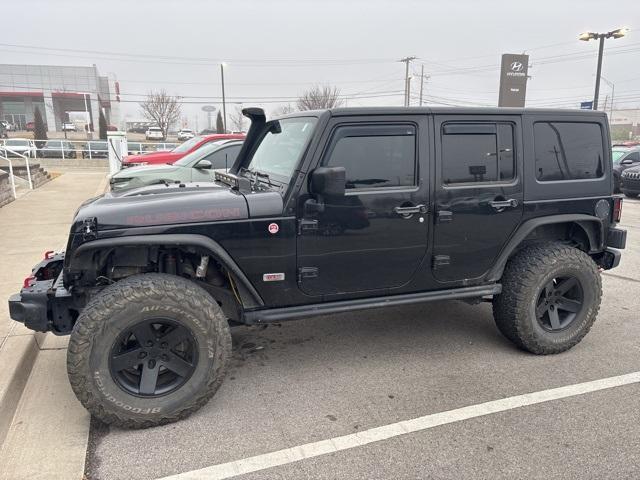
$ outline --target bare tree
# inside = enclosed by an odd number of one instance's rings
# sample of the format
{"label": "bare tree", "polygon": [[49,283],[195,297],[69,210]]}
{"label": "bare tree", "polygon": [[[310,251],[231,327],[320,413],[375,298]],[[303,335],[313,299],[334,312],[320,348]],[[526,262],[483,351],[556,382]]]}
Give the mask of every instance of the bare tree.
{"label": "bare tree", "polygon": [[295,109],[291,104],[287,103],[275,108],[272,112],[271,115],[275,117],[276,117],[292,113],[296,110]]}
{"label": "bare tree", "polygon": [[244,132],[245,118],[240,107],[236,107],[235,111],[229,115],[232,128],[232,131],[237,132]]}
{"label": "bare tree", "polygon": [[332,108],[341,106],[344,102],[340,97],[340,89],[335,86],[326,85],[322,86],[317,85],[304,92],[297,100],[297,106],[299,110],[311,110]]}
{"label": "bare tree", "polygon": [[180,97],[171,96],[163,89],[156,92],[152,91],[148,93],[147,98],[144,102],[140,103],[142,114],[148,119],[155,122],[162,131],[165,138],[166,138],[169,127],[180,119],[181,113]]}

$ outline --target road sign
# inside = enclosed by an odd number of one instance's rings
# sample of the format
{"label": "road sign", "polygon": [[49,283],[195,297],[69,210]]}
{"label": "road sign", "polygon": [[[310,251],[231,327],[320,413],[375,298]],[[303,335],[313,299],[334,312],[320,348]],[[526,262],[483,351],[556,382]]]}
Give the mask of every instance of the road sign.
{"label": "road sign", "polygon": [[580,109],[588,110],[592,110],[593,108],[593,101],[585,101],[580,103]]}
{"label": "road sign", "polygon": [[202,111],[208,112],[212,112],[216,111],[216,107],[211,105],[205,105],[201,107]]}

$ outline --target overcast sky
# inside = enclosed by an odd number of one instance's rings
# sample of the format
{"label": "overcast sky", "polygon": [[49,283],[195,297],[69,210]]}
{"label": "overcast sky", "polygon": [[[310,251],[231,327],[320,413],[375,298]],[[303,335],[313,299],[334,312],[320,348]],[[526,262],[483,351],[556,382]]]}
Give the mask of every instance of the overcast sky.
{"label": "overcast sky", "polygon": [[[221,94],[219,62],[224,61],[227,100],[271,109],[290,100],[315,83],[338,85],[350,105],[402,105],[403,99],[404,65],[396,60],[413,54],[419,58],[412,64],[412,91],[418,95],[422,63],[429,78],[424,84],[425,104],[497,105],[500,54],[525,52],[531,54],[527,106],[575,106],[592,97],[598,44],[576,40],[581,31],[606,31],[625,26],[631,28],[626,38],[607,41],[602,75],[615,84],[615,94],[621,106],[640,107],[640,8],[638,0],[594,1],[590,0],[480,1],[467,0],[449,1],[357,1],[311,0],[143,1],[2,1],[1,63],[68,65],[97,65],[101,74],[115,76],[121,84],[123,113],[134,119],[141,118],[136,102],[151,89],[165,88],[168,92],[185,97],[184,113],[192,126],[204,127],[205,115],[199,110],[204,103],[217,105]],[[610,95],[611,88],[603,83],[602,96]]]}

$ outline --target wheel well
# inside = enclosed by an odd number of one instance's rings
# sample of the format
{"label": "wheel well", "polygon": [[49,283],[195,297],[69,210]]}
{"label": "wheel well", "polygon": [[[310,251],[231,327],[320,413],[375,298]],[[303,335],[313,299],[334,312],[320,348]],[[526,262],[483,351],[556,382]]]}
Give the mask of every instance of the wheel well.
{"label": "wheel well", "polygon": [[184,245],[126,245],[94,250],[90,256],[83,259],[81,271],[73,271],[74,285],[82,289],[90,296],[104,287],[134,275],[150,273],[164,273],[188,279],[205,289],[219,304],[229,319],[240,322],[242,315],[242,308],[247,302],[246,293],[241,284],[232,272],[212,253],[201,248]]}
{"label": "wheel well", "polygon": [[561,223],[556,223],[539,225],[525,237],[519,245],[510,256],[511,257],[518,251],[532,244],[554,241],[571,245],[587,253],[597,249],[597,241],[595,229],[588,225],[584,225],[585,222],[565,222]]}

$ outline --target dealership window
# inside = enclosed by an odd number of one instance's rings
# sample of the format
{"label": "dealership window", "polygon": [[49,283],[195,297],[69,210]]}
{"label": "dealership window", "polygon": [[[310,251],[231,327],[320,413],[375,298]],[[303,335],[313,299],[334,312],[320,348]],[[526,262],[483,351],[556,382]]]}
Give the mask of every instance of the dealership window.
{"label": "dealership window", "polygon": [[575,122],[535,122],[534,127],[534,143],[536,176],[538,180],[543,181],[574,180],[600,178],[603,174],[603,161],[604,153],[601,127],[598,123]]}
{"label": "dealership window", "polygon": [[514,133],[513,125],[509,123],[448,123],[443,126],[442,133],[442,178],[444,184],[457,184],[511,181],[515,176]]}
{"label": "dealership window", "polygon": [[365,126],[349,126],[339,127],[334,134],[328,156],[323,165],[344,167],[346,171],[346,189],[362,189],[409,186],[415,185],[416,171],[416,128],[411,125],[369,125]]}

